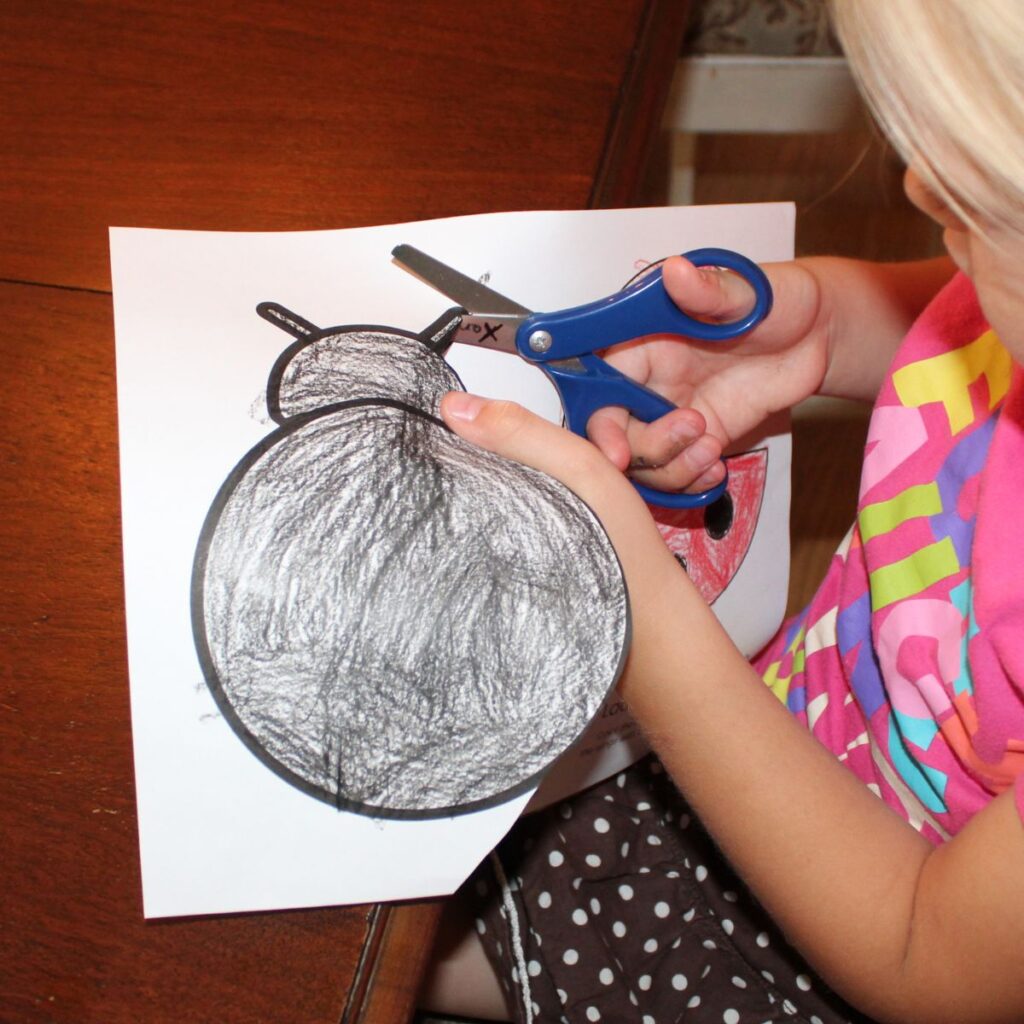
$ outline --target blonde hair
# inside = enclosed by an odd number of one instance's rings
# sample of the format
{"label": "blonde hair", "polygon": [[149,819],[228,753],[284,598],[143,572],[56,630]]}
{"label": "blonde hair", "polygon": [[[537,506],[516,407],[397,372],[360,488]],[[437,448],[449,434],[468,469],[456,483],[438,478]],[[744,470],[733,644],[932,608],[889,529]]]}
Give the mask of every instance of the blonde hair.
{"label": "blonde hair", "polygon": [[920,177],[967,222],[983,230],[987,221],[1024,235],[1024,0],[831,0],[834,23],[852,68],[882,128]]}

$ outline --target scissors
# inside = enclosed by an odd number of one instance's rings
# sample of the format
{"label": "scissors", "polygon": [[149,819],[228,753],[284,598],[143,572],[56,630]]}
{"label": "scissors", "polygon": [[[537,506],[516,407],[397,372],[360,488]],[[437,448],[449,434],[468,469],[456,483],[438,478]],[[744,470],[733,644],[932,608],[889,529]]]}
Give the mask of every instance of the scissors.
{"label": "scissors", "polygon": [[[665,289],[660,267],[617,293],[587,304],[549,313],[534,312],[412,246],[398,245],[391,254],[399,265],[449,297],[467,312],[453,340],[517,354],[542,369],[552,381],[560,396],[567,428],[585,438],[589,416],[605,406],[621,406],[643,422],[650,422],[677,408],[671,401],[621,373],[595,353],[614,345],[656,333],[719,343],[737,337],[759,324],[769,314],[774,296],[766,275],[756,263],[735,251],[717,248],[701,248],[683,254],[694,265],[726,268],[740,274],[756,293],[753,309],[741,319],[726,323],[711,323],[695,319],[678,308]],[[636,489],[650,505],[674,509],[703,507],[715,501],[726,491],[727,478],[712,489],[692,494],[660,491],[634,482]]]}

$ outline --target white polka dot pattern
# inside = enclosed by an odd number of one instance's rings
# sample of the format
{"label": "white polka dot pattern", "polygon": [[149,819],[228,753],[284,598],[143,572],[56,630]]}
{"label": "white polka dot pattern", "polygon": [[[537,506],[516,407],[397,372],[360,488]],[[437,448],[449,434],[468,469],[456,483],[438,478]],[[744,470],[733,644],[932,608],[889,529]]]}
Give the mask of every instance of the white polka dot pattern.
{"label": "white polka dot pattern", "polygon": [[664,1024],[684,1019],[695,1024],[758,1024],[791,1020],[804,1024],[845,1024],[848,1012],[798,959],[721,859],[718,851],[655,762],[643,763],[554,808],[523,819],[499,849],[525,937],[525,956],[517,970],[508,950],[509,920],[488,903],[495,890],[475,878],[469,889],[482,901],[474,922],[481,941],[502,968],[501,977],[516,1024],[525,1024],[524,996],[533,1007],[533,1022]]}

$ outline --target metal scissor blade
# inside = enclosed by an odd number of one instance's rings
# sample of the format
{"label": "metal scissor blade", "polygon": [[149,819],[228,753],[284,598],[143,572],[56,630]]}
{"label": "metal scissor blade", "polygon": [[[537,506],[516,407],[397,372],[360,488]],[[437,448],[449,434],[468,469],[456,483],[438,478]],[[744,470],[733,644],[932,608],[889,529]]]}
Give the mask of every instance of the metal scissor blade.
{"label": "metal scissor blade", "polygon": [[444,294],[474,315],[522,319],[531,315],[532,311],[410,245],[401,243],[392,250],[392,256],[398,264]]}

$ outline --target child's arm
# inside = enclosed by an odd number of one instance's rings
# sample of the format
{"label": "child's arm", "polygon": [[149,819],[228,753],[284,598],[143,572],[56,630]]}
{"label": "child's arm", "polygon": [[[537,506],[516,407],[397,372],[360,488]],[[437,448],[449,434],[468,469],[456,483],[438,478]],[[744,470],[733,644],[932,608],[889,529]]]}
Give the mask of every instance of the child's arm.
{"label": "child's arm", "polygon": [[823,303],[823,318],[828,325],[828,367],[817,394],[872,402],[877,395],[896,349],[921,311],[953,274],[956,269],[947,255],[929,260],[899,263],[879,263],[824,257],[811,258],[801,261],[818,279]]}
{"label": "child's arm", "polygon": [[[1024,1020],[1024,832],[1010,793],[999,798],[958,837],[937,850],[890,810],[808,733],[770,692],[732,644],[686,577],[639,541],[636,554],[625,557],[634,612],[634,647],[621,691],[676,782],[735,867],[807,960],[854,1005],[881,1020],[897,1022]],[[615,539],[622,546],[638,530],[632,518]]]}
{"label": "child's arm", "polygon": [[892,812],[823,748],[764,686],[673,559],[631,485],[592,446],[508,403],[481,403],[474,419],[458,418],[457,407],[482,400],[449,395],[441,406],[446,420],[461,436],[560,478],[596,510],[609,533],[626,572],[634,623],[633,643],[621,691],[670,772],[728,857],[811,964],[853,1004],[883,1021],[963,1023],[1024,1020],[1024,831],[1009,794],[997,799],[958,836],[937,850]]}
{"label": "child's arm", "polygon": [[[589,437],[621,471],[631,466],[637,481],[661,490],[704,489],[718,483],[723,469],[718,461],[722,447],[759,424],[771,413],[790,407],[813,393],[873,401],[896,348],[917,315],[954,271],[946,257],[904,264],[878,264],[839,258],[815,258],[765,266],[776,296],[771,316],[745,338],[726,344],[700,343],[662,338],[646,338],[605,354],[611,364],[678,404],[680,409],[648,425],[629,417],[623,409],[602,409],[590,419]],[[678,256],[666,262],[663,273],[666,287],[678,305],[689,313],[727,320],[737,319],[752,307],[753,293],[739,276],[695,268]]]}

